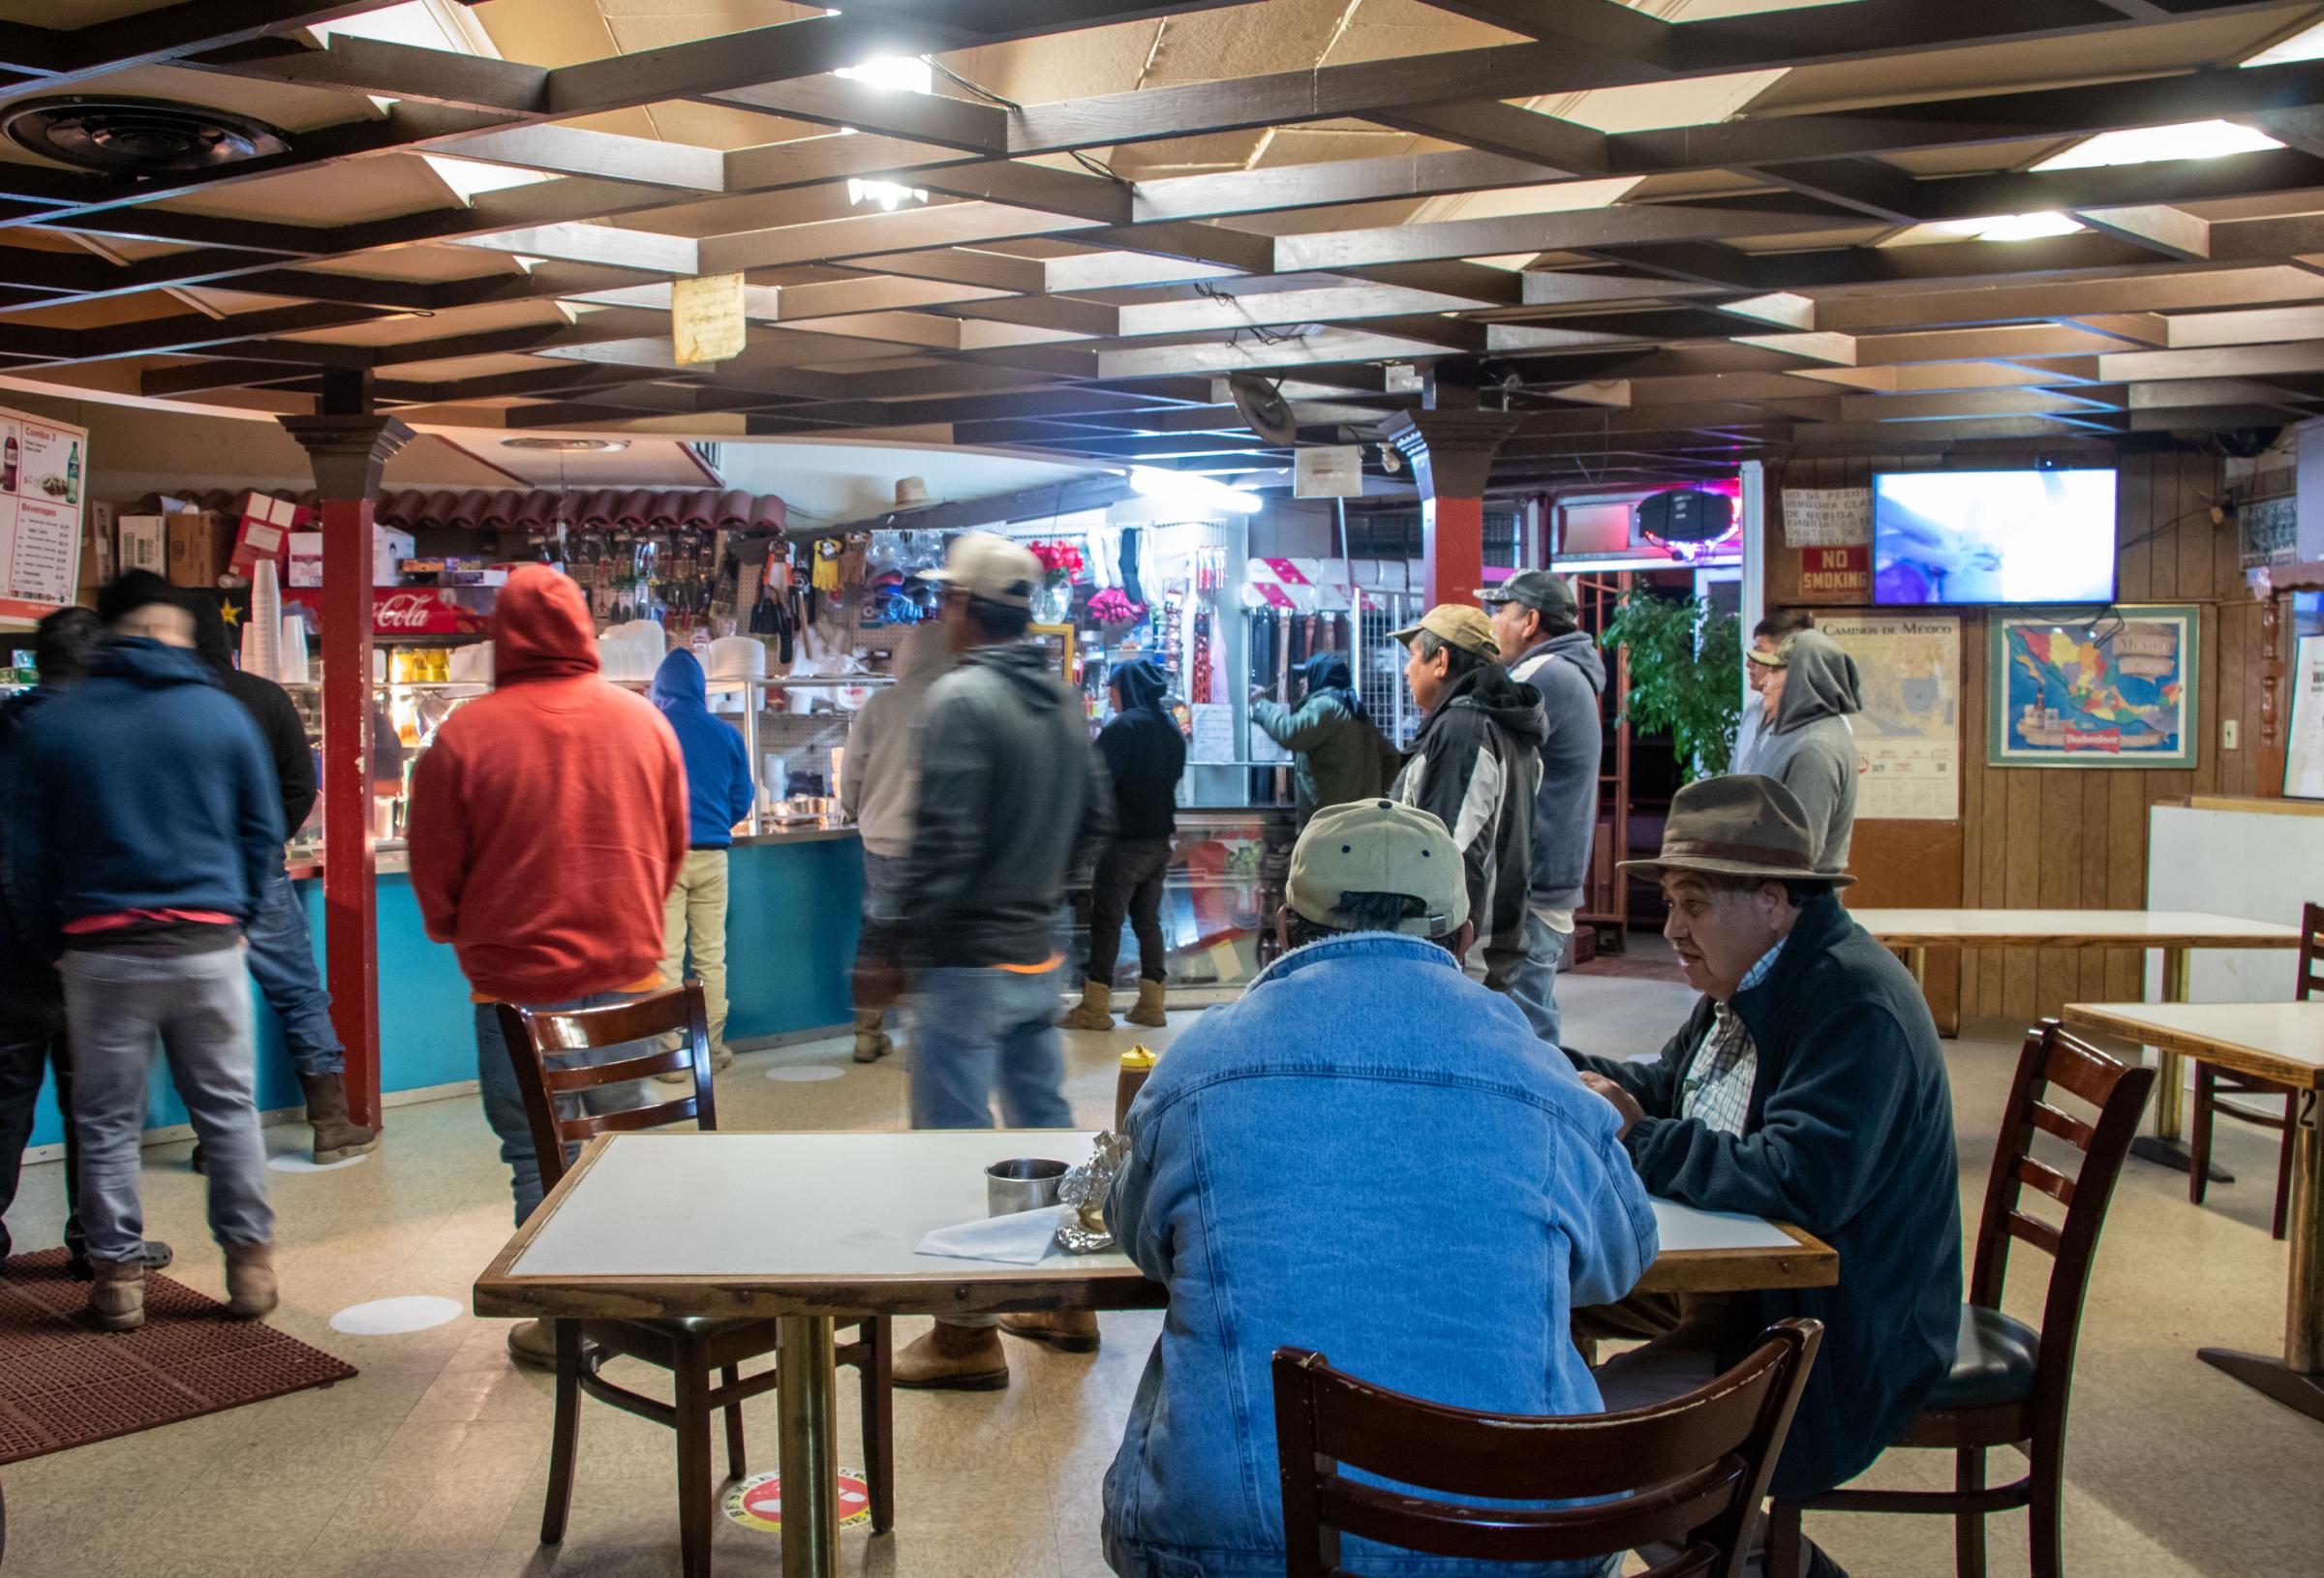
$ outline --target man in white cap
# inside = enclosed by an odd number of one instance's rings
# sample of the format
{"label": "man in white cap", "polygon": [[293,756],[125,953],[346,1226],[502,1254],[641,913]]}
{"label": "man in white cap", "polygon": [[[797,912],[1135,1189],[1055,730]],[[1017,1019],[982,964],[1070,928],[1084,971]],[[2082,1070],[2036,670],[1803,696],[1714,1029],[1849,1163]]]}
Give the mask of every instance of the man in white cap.
{"label": "man in white cap", "polygon": [[[1133,1148],[1106,1213],[1122,1250],[1168,1291],[1169,1318],[1142,1380],[1103,1496],[1105,1555],[1122,1578],[1248,1578],[1284,1572],[1283,1532],[1269,1486],[1276,1462],[1269,1368],[1276,1345],[1292,1341],[1380,1386],[1462,1407],[1534,1415],[1596,1412],[1601,1397],[1564,1324],[1569,1311],[1633,1286],[1659,1249],[1651,1204],[1618,1140],[1618,1122],[1508,999],[1465,979],[1456,961],[1470,938],[1468,886],[1459,850],[1434,815],[1377,798],[1320,810],[1294,848],[1278,929],[1287,949],[1234,1004],[1211,1008],[1171,1045],[1125,1117]],[[1350,1540],[1345,1559],[1367,1571],[1383,1551]],[[1596,1561],[1527,1570],[1596,1575]]]}
{"label": "man in white cap", "polygon": [[[919,805],[889,950],[910,972],[911,1119],[918,1128],[990,1128],[996,1086],[1004,1123],[1010,1128],[1070,1128],[1075,1117],[1064,1097],[1056,922],[1068,870],[1086,864],[1110,829],[1110,788],[1091,748],[1083,700],[1051,670],[1045,650],[1024,641],[1041,567],[1029,550],[993,534],[969,531],[953,540],[945,568],[929,576],[944,587],[941,620],[958,665],[929,689],[921,724]],[[895,1383],[919,1388],[997,1389],[1008,1382],[1008,1366],[992,1320],[941,1323],[895,1356]],[[1087,1312],[1002,1317],[1001,1328],[1071,1351],[1091,1351],[1099,1342],[1095,1320]]]}

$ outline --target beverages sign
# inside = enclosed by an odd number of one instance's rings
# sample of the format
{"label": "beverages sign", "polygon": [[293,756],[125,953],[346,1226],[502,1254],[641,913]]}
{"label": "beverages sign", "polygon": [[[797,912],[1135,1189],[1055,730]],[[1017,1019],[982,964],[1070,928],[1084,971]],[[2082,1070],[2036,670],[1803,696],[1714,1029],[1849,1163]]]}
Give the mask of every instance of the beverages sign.
{"label": "beverages sign", "polygon": [[29,622],[76,601],[88,466],[88,430],[0,409],[0,620]]}

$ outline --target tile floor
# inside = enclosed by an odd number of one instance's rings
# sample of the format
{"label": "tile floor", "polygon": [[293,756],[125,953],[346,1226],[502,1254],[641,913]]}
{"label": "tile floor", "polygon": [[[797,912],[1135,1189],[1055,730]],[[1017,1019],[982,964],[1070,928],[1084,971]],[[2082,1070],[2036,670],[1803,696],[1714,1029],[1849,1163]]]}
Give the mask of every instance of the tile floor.
{"label": "tile floor", "polygon": [[[360,1366],[354,1381],[6,1468],[10,1578],[226,1578],[229,1575],[625,1578],[676,1574],[670,1438],[657,1427],[596,1405],[585,1406],[576,1505],[562,1548],[535,1545],[549,1425],[548,1380],[506,1363],[503,1323],[466,1317],[412,1336],[350,1337],[330,1329],[334,1310],[398,1294],[458,1299],[510,1231],[505,1176],[473,1098],[393,1109],[387,1146],[344,1171],[269,1175],[281,1220],[284,1328]],[[2197,1346],[2278,1347],[2286,1253],[2265,1235],[2272,1137],[2238,1128],[2220,1139],[2221,1161],[2247,1179],[2190,1209],[2181,1177],[2133,1164],[2119,1192],[2085,1326],[2069,1462],[2067,1557],[2076,1575],[2139,1578],[2314,1572],[2324,1544],[2324,1427],[2269,1403],[2196,1361]],[[998,1395],[899,1395],[899,1528],[888,1537],[843,1534],[843,1571],[886,1578],[1082,1578],[1105,1573],[1097,1538],[1100,1483],[1159,1317],[1107,1317],[1105,1350],[1090,1359],[1009,1345],[1018,1382]],[[860,1070],[830,1043],[748,1055],[719,1079],[722,1115],[734,1127],[872,1131],[903,1126],[906,1077],[895,1061]],[[1598,1052],[1651,1053],[1685,1013],[1682,986],[1583,973],[1564,984],[1569,1042]],[[1858,1578],[1950,1572],[1951,1530],[1931,1519],[1821,1518],[1810,1528]],[[1951,1045],[1966,1199],[1973,1209],[2015,1047],[2002,1028]],[[179,1277],[215,1294],[223,1279],[201,1226],[201,1194],[182,1143],[147,1152],[148,1229],[179,1246]],[[1109,1114],[1119,1035],[1068,1037],[1076,1111],[1093,1125]],[[62,1219],[58,1167],[32,1168],[10,1224],[21,1245],[51,1243]],[[779,1573],[777,1538],[720,1521],[717,1561],[726,1574]],[[1994,1572],[2024,1573],[2022,1520],[2004,1515],[1993,1524]],[[772,1399],[749,1407],[753,1472],[774,1466]],[[1941,1464],[1888,1461],[1875,1482],[1938,1482]],[[812,1082],[765,1078],[776,1066],[837,1071]],[[276,1128],[269,1144],[291,1155],[304,1128]],[[857,1427],[842,1385],[842,1464]],[[768,1199],[768,1210],[833,1208],[838,1202]]]}

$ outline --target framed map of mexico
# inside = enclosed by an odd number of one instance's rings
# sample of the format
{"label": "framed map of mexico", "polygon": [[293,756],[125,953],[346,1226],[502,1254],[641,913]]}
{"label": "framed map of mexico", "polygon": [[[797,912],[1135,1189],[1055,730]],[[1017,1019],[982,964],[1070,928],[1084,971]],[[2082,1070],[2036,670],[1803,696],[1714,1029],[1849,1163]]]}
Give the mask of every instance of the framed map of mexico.
{"label": "framed map of mexico", "polygon": [[2154,770],[2192,769],[2197,763],[2201,609],[2193,604],[2111,607],[2094,616],[2078,609],[2071,617],[1994,610],[1989,615],[1989,766],[2001,767],[2049,766]]}

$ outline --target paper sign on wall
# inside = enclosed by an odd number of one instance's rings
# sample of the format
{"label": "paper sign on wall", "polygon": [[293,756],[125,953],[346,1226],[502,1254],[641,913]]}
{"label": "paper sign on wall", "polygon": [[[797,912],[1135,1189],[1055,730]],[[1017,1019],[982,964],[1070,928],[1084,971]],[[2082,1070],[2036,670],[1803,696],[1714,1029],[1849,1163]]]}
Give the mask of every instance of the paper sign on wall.
{"label": "paper sign on wall", "polygon": [[1894,819],[1952,821],[1959,817],[1960,620],[1950,615],[1817,615],[1817,627],[1856,662],[1863,711],[1850,718],[1860,768],[1855,814],[1858,820]]}
{"label": "paper sign on wall", "polygon": [[1310,446],[1296,448],[1295,453],[1295,498],[1356,497],[1363,493],[1361,445]]}
{"label": "paper sign on wall", "polygon": [[76,599],[88,464],[86,430],[0,409],[0,619],[32,622]]}
{"label": "paper sign on wall", "polygon": [[741,272],[672,281],[672,323],[674,359],[681,366],[724,360],[740,354],[746,346],[744,277]]}
{"label": "paper sign on wall", "polygon": [[1872,501],[1870,488],[1785,489],[1781,495],[1786,546],[1793,548],[1807,548],[1868,545],[1871,537]]}
{"label": "paper sign on wall", "polygon": [[1234,707],[1223,703],[1196,703],[1191,705],[1191,735],[1188,755],[1190,762],[1206,764],[1234,764],[1238,759],[1233,718]]}

